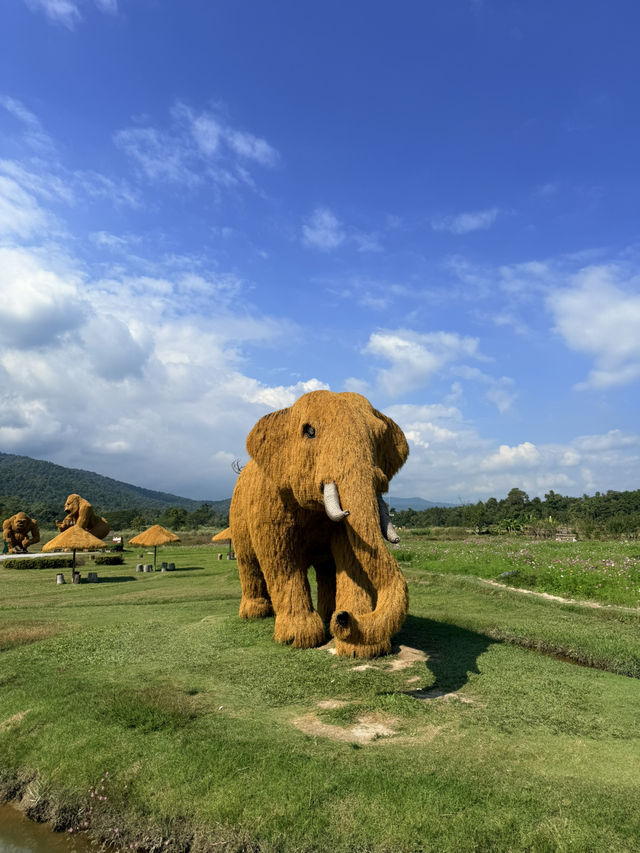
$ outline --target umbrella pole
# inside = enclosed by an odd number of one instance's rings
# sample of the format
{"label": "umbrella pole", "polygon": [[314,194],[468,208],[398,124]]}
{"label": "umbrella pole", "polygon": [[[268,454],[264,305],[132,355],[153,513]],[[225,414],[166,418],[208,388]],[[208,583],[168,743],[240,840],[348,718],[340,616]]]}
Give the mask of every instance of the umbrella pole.
{"label": "umbrella pole", "polygon": [[72,569],[75,570],[76,564],[76,549],[73,549],[73,556],[72,565]]}
{"label": "umbrella pole", "polygon": [[157,547],[158,546],[154,545],[154,571],[156,571],[156,563]]}

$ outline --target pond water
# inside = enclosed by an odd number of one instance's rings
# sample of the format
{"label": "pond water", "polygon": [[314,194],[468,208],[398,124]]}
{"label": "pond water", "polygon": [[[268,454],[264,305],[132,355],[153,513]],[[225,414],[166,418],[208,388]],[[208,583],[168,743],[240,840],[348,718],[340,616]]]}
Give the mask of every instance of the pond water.
{"label": "pond water", "polygon": [[46,824],[39,824],[26,818],[20,810],[10,805],[0,805],[0,853],[89,853],[97,849],[89,844],[85,839],[80,837],[74,838],[69,834],[53,832],[50,826]]}

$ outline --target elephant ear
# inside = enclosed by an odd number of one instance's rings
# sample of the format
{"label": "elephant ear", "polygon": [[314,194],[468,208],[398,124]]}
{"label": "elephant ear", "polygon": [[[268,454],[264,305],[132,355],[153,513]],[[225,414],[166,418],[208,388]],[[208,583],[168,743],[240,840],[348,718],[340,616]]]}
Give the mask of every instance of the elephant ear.
{"label": "elephant ear", "polygon": [[268,477],[282,485],[285,485],[286,475],[286,468],[289,463],[287,445],[289,436],[290,416],[290,409],[286,408],[266,415],[257,422],[247,437],[246,447],[249,454]]}
{"label": "elephant ear", "polygon": [[389,417],[374,409],[374,415],[385,423],[386,428],[377,443],[378,449],[378,463],[389,480],[398,472],[408,458],[409,448],[406,438],[401,428]]}

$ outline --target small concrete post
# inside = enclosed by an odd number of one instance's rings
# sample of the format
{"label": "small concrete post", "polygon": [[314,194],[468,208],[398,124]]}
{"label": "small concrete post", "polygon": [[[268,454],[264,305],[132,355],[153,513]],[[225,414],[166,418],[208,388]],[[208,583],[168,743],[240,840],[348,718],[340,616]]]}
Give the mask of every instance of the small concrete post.
{"label": "small concrete post", "polygon": [[65,584],[64,574],[59,572],[56,576],[56,584]]}
{"label": "small concrete post", "polygon": [[139,572],[143,572],[144,570],[144,565],[142,564],[137,564],[136,567],[136,571]]}

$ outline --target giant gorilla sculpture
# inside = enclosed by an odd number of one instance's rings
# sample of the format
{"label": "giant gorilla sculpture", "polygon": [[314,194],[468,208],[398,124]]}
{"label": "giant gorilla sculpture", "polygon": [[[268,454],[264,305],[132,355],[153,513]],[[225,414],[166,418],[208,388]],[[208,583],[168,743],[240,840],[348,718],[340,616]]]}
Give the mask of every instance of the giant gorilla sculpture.
{"label": "giant gorilla sculpture", "polygon": [[65,511],[67,514],[62,522],[55,521],[57,528],[61,532],[74,525],[78,526],[85,529],[97,538],[102,539],[109,533],[110,526],[105,518],[99,517],[95,514],[92,505],[86,500],[76,494],[70,494],[67,499],[65,505]]}
{"label": "giant gorilla sculpture", "polygon": [[[230,511],[230,524],[242,588],[240,618],[261,618],[275,613],[275,640],[302,648],[316,646],[325,642],[324,622],[329,622],[338,655],[368,657],[390,652],[390,638],[402,626],[408,607],[407,586],[397,564],[389,552],[382,537],[398,542],[381,495],[388,490],[389,481],[405,462],[409,451],[403,432],[395,422],[372,407],[366,398],[353,392],[335,393],[322,390],[305,394],[289,408],[262,417],[248,435],[247,448],[251,458],[241,472],[233,494]],[[318,587],[317,613],[313,608],[307,574],[310,565],[315,567]]]}
{"label": "giant gorilla sculpture", "polygon": [[38,526],[36,520],[31,518],[25,512],[19,512],[3,522],[3,535],[4,539],[7,544],[9,553],[27,553],[27,549],[32,545],[40,541],[40,535]]}

